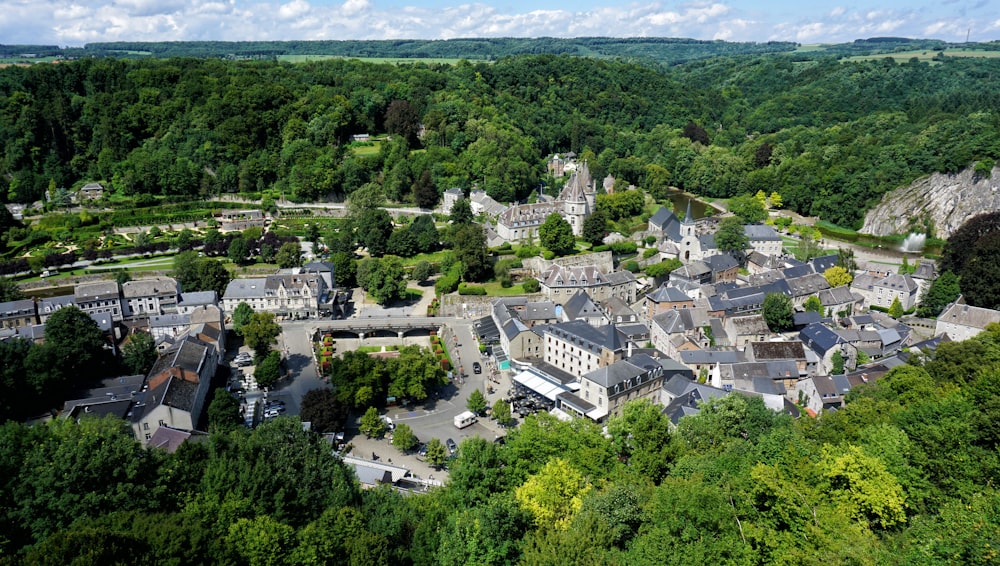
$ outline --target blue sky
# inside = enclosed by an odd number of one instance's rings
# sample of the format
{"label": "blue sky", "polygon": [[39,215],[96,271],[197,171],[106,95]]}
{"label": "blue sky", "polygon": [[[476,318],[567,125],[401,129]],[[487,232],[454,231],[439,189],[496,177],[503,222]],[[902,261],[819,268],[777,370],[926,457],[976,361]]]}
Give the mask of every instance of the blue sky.
{"label": "blue sky", "polygon": [[4,0],[0,12],[0,43],[76,45],[101,41],[392,39],[396,38],[441,39],[460,37],[534,37],[545,36],[684,37],[709,40],[754,41],[784,40],[805,43],[833,43],[878,36],[901,36],[964,41],[968,32],[972,41],[1000,40],[1000,0],[940,0],[935,2],[891,0],[838,3],[780,0],[769,1],[711,0],[699,1],[640,0],[621,2],[606,0],[187,0]]}

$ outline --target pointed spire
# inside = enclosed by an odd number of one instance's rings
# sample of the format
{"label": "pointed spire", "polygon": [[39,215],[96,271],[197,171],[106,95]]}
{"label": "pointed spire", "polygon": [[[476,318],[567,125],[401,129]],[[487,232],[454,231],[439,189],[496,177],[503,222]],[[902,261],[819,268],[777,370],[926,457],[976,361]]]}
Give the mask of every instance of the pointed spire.
{"label": "pointed spire", "polygon": [[687,207],[685,217],[682,222],[684,224],[694,224],[691,213],[691,202],[690,198],[687,202]]}

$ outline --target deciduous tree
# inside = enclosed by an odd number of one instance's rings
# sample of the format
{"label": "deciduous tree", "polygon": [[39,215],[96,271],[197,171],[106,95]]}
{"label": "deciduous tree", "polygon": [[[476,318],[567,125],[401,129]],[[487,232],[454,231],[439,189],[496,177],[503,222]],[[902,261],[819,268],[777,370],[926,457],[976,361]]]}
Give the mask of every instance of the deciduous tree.
{"label": "deciduous tree", "polygon": [[781,332],[791,328],[793,324],[792,316],[793,314],[792,300],[782,293],[768,293],[765,297],[762,307],[762,315],[770,330],[774,332]]}
{"label": "deciduous tree", "polygon": [[570,224],[559,213],[552,213],[546,219],[544,223],[540,226],[538,230],[540,241],[543,246],[559,256],[567,254],[575,249],[575,241]]}
{"label": "deciduous tree", "polygon": [[369,407],[361,418],[360,425],[360,432],[370,438],[381,438],[385,433],[387,429],[387,425],[382,419],[378,410],[374,407]]}
{"label": "deciduous tree", "polygon": [[275,322],[273,313],[253,313],[249,322],[243,325],[241,333],[247,346],[254,350],[255,356],[258,360],[264,359],[270,350],[271,346],[281,332],[281,327]]}
{"label": "deciduous tree", "polygon": [[407,452],[415,447],[418,441],[411,428],[407,423],[399,423],[396,427],[392,435],[392,442],[393,446],[402,451]]}
{"label": "deciduous tree", "polygon": [[443,443],[437,438],[431,438],[427,445],[426,458],[428,463],[437,469],[442,468],[447,460],[448,456],[447,450]]}
{"label": "deciduous tree", "polygon": [[252,318],[254,311],[252,307],[245,302],[241,301],[237,306],[232,315],[232,327],[235,332],[240,333],[244,325],[246,325]]}
{"label": "deciduous tree", "polygon": [[134,375],[145,375],[152,367],[157,358],[157,353],[152,335],[148,333],[139,331],[129,335],[128,342],[122,347],[122,363],[129,372]]}
{"label": "deciduous tree", "polygon": [[301,247],[298,242],[286,242],[280,247],[275,256],[275,260],[279,267],[283,269],[291,268],[300,266],[302,261],[302,252]]}
{"label": "deciduous tree", "polygon": [[479,389],[474,389],[467,400],[466,405],[467,409],[473,413],[480,415],[484,412],[487,406],[486,400],[483,394]]}
{"label": "deciduous tree", "polygon": [[836,265],[824,271],[824,277],[831,287],[838,287],[848,285],[850,285],[853,280],[853,275],[844,268]]}
{"label": "deciduous tree", "polygon": [[568,527],[575,513],[579,511],[583,504],[583,498],[592,487],[583,475],[567,461],[561,458],[554,458],[544,465],[538,473],[533,475],[523,484],[515,490],[515,496],[520,505],[532,515],[535,524],[540,528],[553,528],[564,531]]}

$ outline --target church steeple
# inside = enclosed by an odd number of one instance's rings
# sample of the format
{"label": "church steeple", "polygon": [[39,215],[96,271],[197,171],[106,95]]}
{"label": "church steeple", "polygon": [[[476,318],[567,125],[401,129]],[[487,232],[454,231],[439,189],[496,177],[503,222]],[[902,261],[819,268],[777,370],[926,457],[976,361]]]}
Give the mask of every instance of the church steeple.
{"label": "church steeple", "polygon": [[691,201],[690,198],[687,202],[687,207],[684,219],[683,218],[682,224],[694,224],[691,211]]}

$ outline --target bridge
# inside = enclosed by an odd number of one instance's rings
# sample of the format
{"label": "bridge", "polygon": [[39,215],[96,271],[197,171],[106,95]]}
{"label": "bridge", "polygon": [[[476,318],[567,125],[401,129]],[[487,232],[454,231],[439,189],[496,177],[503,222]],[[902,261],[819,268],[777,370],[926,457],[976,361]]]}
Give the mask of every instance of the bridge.
{"label": "bridge", "polygon": [[440,330],[449,319],[441,317],[411,317],[407,316],[391,317],[379,316],[381,317],[363,317],[340,320],[333,320],[325,321],[317,327],[317,334],[328,332],[342,332],[353,333],[361,339],[376,332],[396,332],[399,338],[403,338],[407,332],[414,330]]}

